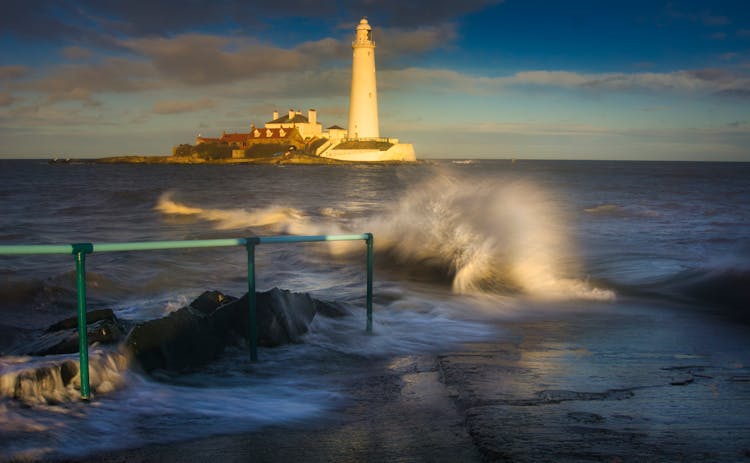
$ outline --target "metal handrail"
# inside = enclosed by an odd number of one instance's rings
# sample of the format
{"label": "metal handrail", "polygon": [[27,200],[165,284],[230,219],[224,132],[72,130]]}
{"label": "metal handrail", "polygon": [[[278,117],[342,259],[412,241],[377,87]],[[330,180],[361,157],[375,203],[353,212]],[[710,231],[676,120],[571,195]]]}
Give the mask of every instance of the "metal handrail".
{"label": "metal handrail", "polygon": [[357,234],[294,236],[266,236],[242,238],[136,242],[102,243],[49,244],[35,245],[0,245],[0,255],[72,254],[75,258],[78,311],[78,322],[81,394],[83,400],[89,400],[90,396],[86,307],[85,262],[87,254],[98,252],[114,252],[240,246],[244,246],[248,252],[247,269],[249,312],[249,330],[248,343],[252,362],[257,360],[257,345],[258,335],[257,330],[255,280],[255,247],[260,244],[298,243],[305,242],[342,241],[365,240],[367,248],[366,310],[367,314],[366,331],[372,333],[372,285],[373,263],[373,233]]}

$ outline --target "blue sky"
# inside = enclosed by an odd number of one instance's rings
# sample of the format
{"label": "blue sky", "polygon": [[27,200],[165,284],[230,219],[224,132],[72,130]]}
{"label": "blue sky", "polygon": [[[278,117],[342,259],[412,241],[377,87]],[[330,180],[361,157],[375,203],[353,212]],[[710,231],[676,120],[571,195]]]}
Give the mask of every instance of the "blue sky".
{"label": "blue sky", "polygon": [[293,0],[284,3],[241,1],[4,0],[0,24],[0,157],[98,156],[124,154],[167,154],[176,143],[191,143],[199,132],[205,136],[246,129],[269,120],[273,110],[316,108],[322,124],[347,126],[352,30],[362,16],[367,16],[374,27],[378,76],[381,134],[414,143],[419,158],[500,158],[714,160],[750,161],[750,5],[743,1],[608,1],[467,0],[459,2],[354,0],[349,2]]}

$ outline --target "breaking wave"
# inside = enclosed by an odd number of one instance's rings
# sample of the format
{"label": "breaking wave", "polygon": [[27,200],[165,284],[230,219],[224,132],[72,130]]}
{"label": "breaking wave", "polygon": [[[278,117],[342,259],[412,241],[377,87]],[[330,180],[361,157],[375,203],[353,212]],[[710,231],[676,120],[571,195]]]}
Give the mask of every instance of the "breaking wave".
{"label": "breaking wave", "polygon": [[160,198],[155,208],[156,210],[166,214],[194,216],[198,219],[215,222],[215,228],[222,230],[252,227],[261,227],[282,224],[291,224],[297,221],[304,220],[301,212],[295,209],[287,207],[272,206],[249,212],[243,209],[206,209],[188,206],[174,201],[171,193],[165,193]]}
{"label": "breaking wave", "polygon": [[[221,230],[261,227],[274,233],[315,234],[369,231],[374,232],[376,252],[394,264],[395,269],[406,270],[413,274],[439,275],[450,281],[455,293],[487,292],[524,294],[532,297],[553,299],[566,298],[613,299],[613,291],[596,288],[578,277],[580,273],[562,213],[549,196],[534,184],[526,182],[475,181],[460,177],[437,174],[430,179],[410,188],[389,211],[351,222],[347,228],[339,223],[315,221],[297,208],[270,206],[250,211],[242,209],[205,209],[176,202],[170,193],[163,195],[155,208],[161,212],[176,215],[191,215],[201,219],[216,222],[216,228]],[[355,247],[336,246],[338,253]],[[329,220],[337,220],[336,214],[323,214]]]}
{"label": "breaking wave", "polygon": [[553,201],[539,188],[529,182],[514,182],[504,183],[494,180],[476,183],[462,178],[439,176],[410,190],[399,203],[394,212],[375,219],[371,224],[381,246],[379,250],[384,251],[405,263],[436,267],[450,275],[454,292],[467,293],[478,291],[505,293],[522,293],[541,298],[584,298],[607,299],[613,297],[612,292],[592,288],[587,282],[573,278],[579,271],[563,215]]}
{"label": "breaking wave", "polygon": [[[77,355],[60,355],[47,357],[9,356],[0,357],[0,396],[17,400],[27,405],[55,404],[80,400],[80,375]],[[128,356],[118,351],[93,350],[89,359],[89,379],[92,392],[96,394],[106,394],[122,387],[125,382],[124,374],[128,369],[130,362]]]}

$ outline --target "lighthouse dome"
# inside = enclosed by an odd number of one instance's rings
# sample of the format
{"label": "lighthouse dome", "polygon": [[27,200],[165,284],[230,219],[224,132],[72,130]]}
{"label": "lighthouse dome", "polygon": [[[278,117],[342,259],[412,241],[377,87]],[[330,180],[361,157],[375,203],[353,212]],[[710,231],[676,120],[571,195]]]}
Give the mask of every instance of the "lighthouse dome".
{"label": "lighthouse dome", "polygon": [[366,17],[364,17],[360,20],[359,24],[356,29],[359,30],[371,30],[371,27]]}

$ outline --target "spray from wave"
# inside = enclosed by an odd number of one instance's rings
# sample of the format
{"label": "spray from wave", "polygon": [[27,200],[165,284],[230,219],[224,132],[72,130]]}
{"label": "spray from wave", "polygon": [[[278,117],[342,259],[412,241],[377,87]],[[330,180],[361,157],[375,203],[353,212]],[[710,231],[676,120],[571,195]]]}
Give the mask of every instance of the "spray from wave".
{"label": "spray from wave", "polygon": [[502,183],[496,180],[480,182],[440,175],[410,190],[398,204],[393,212],[374,219],[372,227],[379,238],[381,248],[401,262],[436,267],[451,276],[453,291],[459,293],[485,292],[508,293],[522,293],[540,298],[584,298],[607,299],[613,297],[611,292],[592,288],[584,281],[569,277],[579,273],[562,212],[542,190],[528,182]]}
{"label": "spray from wave", "polygon": [[[615,296],[611,291],[594,288],[584,280],[577,278],[580,272],[560,208],[539,187],[527,182],[504,183],[497,180],[478,181],[437,173],[428,180],[410,188],[390,210],[375,216],[351,222],[348,227],[332,222],[315,221],[298,209],[276,206],[270,206],[252,211],[241,209],[206,209],[185,205],[174,201],[171,194],[164,194],[155,208],[161,212],[177,215],[192,215],[200,219],[216,222],[216,229],[262,228],[273,233],[314,234],[370,231],[375,234],[376,252],[386,257],[399,268],[412,272],[426,272],[442,275],[450,281],[455,293],[517,293],[544,299],[576,298],[611,299]],[[338,246],[330,252],[347,252],[355,247]],[[330,220],[338,219],[335,214],[322,214]]]}

